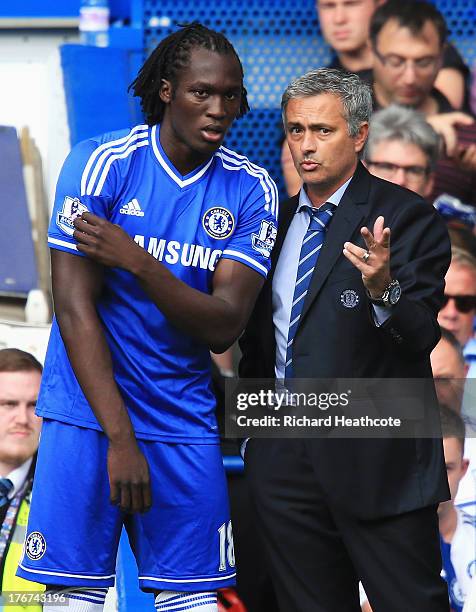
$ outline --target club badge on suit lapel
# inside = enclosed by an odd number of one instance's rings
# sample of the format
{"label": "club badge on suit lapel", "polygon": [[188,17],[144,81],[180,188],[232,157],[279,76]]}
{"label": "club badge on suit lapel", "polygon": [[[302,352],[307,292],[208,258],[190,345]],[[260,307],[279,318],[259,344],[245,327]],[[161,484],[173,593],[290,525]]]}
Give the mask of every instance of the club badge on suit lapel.
{"label": "club badge on suit lapel", "polygon": [[350,289],[346,289],[341,293],[340,298],[341,304],[346,308],[354,308],[358,305],[360,300],[359,296],[356,291]]}

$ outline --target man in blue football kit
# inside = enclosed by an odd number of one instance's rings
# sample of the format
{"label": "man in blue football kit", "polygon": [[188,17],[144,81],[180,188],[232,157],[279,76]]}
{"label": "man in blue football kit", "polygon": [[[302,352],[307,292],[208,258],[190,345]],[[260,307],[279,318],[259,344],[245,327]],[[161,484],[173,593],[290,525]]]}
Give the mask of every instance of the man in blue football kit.
{"label": "man in blue football kit", "polygon": [[248,110],[240,60],[226,37],[194,23],[163,40],[145,63],[132,87],[141,100],[147,124],[80,142],[68,156],[60,175],[49,233],[56,318],[53,324],[37,411],[44,420],[24,554],[17,573],[24,578],[45,583],[52,590],[71,589],[65,609],[81,612],[101,611],[107,587],[114,583],[115,561],[121,526],[125,524],[138,565],[140,587],[154,592],[156,610],[216,611],[216,589],[233,584],[235,572],[232,534],[210,377],[210,350],[221,353],[241,334],[270,266],[270,254],[276,234],[277,191],[267,172],[221,144],[234,119]]}

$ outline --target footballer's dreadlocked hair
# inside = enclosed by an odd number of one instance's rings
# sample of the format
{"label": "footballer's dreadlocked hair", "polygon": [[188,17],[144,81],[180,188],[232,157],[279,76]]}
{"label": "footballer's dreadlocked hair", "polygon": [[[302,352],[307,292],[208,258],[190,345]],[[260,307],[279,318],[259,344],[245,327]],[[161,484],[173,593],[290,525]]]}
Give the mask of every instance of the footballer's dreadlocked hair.
{"label": "footballer's dreadlocked hair", "polygon": [[[176,85],[180,71],[188,66],[192,49],[199,47],[224,55],[229,54],[234,56],[239,63],[243,81],[243,70],[241,62],[233,46],[224,35],[213,30],[209,29],[197,22],[192,22],[179,30],[163,39],[146,61],[140,70],[137,77],[128,88],[133,91],[134,95],[141,98],[141,107],[148,125],[154,125],[162,120],[166,106],[159,96],[163,78]],[[245,115],[249,110],[246,90],[242,84],[241,101],[238,117]]]}

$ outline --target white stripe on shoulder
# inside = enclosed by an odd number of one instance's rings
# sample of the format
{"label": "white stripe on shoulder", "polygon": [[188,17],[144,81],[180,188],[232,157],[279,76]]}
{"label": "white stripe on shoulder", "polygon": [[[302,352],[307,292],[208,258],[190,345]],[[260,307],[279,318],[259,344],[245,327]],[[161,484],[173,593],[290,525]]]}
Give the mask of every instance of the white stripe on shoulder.
{"label": "white stripe on shoulder", "polygon": [[[149,140],[142,140],[144,141],[134,142],[124,151],[124,146],[116,150],[118,154],[109,155],[102,171],[100,178],[94,191],[93,195],[96,196],[100,195],[103,186],[112,163],[114,161],[118,159],[122,159],[130,155],[134,151],[141,147],[149,145]],[[92,194],[91,193],[88,188],[88,195]],[[112,153],[112,149],[109,153]],[[119,151],[123,151],[120,154]]]}
{"label": "white stripe on shoulder", "polygon": [[49,237],[48,238],[48,243],[68,248],[68,249],[76,251],[78,250],[76,245],[65,241]]}
{"label": "white stripe on shoulder", "polygon": [[[274,188],[270,186],[263,174],[255,172],[255,171],[245,164],[241,163],[236,163],[225,155],[221,154],[220,156],[222,164],[225,169],[235,171],[245,170],[250,175],[258,178],[264,193],[265,199],[265,203],[264,207],[266,211],[270,211],[277,218],[277,197]],[[229,158],[231,163],[227,163]]]}
{"label": "white stripe on shoulder", "polygon": [[265,192],[266,202],[271,205],[266,209],[271,211],[277,220],[278,210],[278,191],[275,183],[268,173],[266,169],[250,161],[246,156],[239,154],[234,151],[223,146],[221,146],[217,153],[222,158],[222,162],[225,160],[231,163],[237,164],[240,167],[244,167],[251,175],[259,178]]}
{"label": "white stripe on shoulder", "polygon": [[[97,168],[98,163],[102,163],[102,162],[96,162],[98,157],[109,149],[125,144],[126,148],[131,138],[145,137],[148,136],[149,125],[138,125],[131,129],[127,135],[118,139],[104,143],[96,148],[90,156],[82,174],[81,181],[81,195],[85,195],[87,188],[89,174],[94,164],[96,163],[93,173],[95,172],[94,176],[96,176],[101,168]],[[91,183],[91,178],[88,182]],[[91,189],[90,194],[92,190],[92,184]]]}
{"label": "white stripe on shoulder", "polygon": [[277,199],[278,192],[277,188],[273,180],[270,176],[266,169],[250,161],[249,158],[223,146],[219,148],[221,152],[222,150],[226,155],[228,161],[233,161],[237,163],[245,164],[249,168],[263,175],[265,179],[267,184],[273,189]]}
{"label": "white stripe on shoulder", "polygon": [[255,260],[247,255],[235,250],[227,249],[223,251],[222,256],[228,255],[236,257],[245,261],[249,264],[251,264],[263,272],[267,277],[268,272],[267,268],[260,263]]}
{"label": "white stripe on shoulder", "polygon": [[[101,154],[96,163],[86,189],[86,194],[91,195],[99,173],[105,166],[109,167],[106,162],[113,153],[116,154],[124,152],[126,150],[135,150],[130,148],[135,142],[139,147],[149,143],[149,141],[144,139],[148,137],[148,132],[140,132],[130,137],[126,142],[121,145],[108,148]],[[145,140],[138,140],[143,139]]]}

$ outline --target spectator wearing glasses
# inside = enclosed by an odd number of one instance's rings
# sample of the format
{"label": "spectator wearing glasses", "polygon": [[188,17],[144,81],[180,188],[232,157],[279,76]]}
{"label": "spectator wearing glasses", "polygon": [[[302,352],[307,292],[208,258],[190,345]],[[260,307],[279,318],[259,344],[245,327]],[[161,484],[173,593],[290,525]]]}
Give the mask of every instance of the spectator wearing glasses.
{"label": "spectator wearing glasses", "polygon": [[430,198],[431,202],[441,193],[447,193],[467,204],[476,205],[476,126],[472,117],[461,112],[454,112],[448,99],[435,88],[435,81],[441,65],[446,42],[447,29],[444,19],[440,12],[429,2],[412,0],[389,0],[375,11],[370,24],[370,37],[374,58],[374,90],[375,109],[385,108],[395,103],[421,111],[435,130],[442,136],[445,147],[445,154],[436,167],[434,188]]}
{"label": "spectator wearing glasses", "polygon": [[439,154],[439,136],[425,120],[423,115],[415,110],[395,105],[391,105],[387,108],[374,113],[371,119],[369,135],[364,152],[364,163],[372,174],[412,190],[423,197],[427,197],[431,192],[434,178],[433,173]]}
{"label": "spectator wearing glasses", "polygon": [[441,326],[452,332],[463,347],[473,338],[473,322],[476,311],[476,260],[467,252],[457,247],[452,247],[452,257],[450,266],[445,277],[445,300],[438,316],[438,321]]}
{"label": "spectator wearing glasses", "polygon": [[415,108],[430,115],[442,112],[449,112],[453,109],[446,96],[434,87],[435,79],[442,62],[442,55],[446,41],[447,32],[445,20],[440,12],[433,6],[428,3],[417,0],[389,0],[374,13],[370,26],[371,47],[374,55],[374,96],[377,107],[387,107],[391,102]]}

